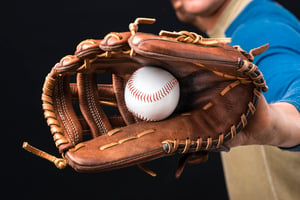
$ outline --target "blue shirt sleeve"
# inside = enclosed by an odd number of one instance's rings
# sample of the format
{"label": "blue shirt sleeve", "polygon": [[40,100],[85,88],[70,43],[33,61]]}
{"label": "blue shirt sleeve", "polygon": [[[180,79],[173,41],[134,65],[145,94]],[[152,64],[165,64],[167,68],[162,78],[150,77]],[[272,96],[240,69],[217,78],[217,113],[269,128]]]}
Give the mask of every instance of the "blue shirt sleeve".
{"label": "blue shirt sleeve", "polygon": [[270,46],[268,50],[255,58],[254,63],[259,67],[263,74],[269,89],[264,95],[269,103],[282,102],[287,102],[293,104],[300,112],[300,52],[298,47],[300,47],[300,34],[288,25],[276,22],[265,20],[266,21],[251,22],[241,25],[235,30],[231,36],[232,38],[232,45],[239,45],[247,51],[267,43],[269,43]]}

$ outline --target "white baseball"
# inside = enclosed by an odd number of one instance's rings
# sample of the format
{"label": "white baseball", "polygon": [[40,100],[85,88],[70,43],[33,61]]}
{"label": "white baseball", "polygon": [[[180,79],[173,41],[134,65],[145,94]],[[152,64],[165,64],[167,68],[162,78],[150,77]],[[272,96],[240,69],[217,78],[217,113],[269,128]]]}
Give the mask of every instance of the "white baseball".
{"label": "white baseball", "polygon": [[128,109],[131,112],[137,117],[144,120],[149,121],[159,121],[164,119],[171,115],[174,111],[177,106],[179,100],[180,94],[179,84],[177,79],[173,75],[167,71],[160,68],[149,66],[145,66],[135,71],[128,81],[125,88],[125,102]]}

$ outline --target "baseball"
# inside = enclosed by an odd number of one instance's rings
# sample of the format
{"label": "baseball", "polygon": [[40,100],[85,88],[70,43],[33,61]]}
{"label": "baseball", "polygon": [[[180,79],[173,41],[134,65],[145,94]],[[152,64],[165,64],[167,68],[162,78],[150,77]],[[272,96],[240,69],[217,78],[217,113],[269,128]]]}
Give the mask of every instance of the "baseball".
{"label": "baseball", "polygon": [[131,112],[137,117],[143,120],[150,121],[159,121],[164,119],[171,115],[174,111],[178,103],[180,94],[180,90],[178,81],[172,74],[167,71],[160,68],[150,66],[146,66],[141,68],[134,72],[128,81],[125,88],[125,102],[128,109]]}

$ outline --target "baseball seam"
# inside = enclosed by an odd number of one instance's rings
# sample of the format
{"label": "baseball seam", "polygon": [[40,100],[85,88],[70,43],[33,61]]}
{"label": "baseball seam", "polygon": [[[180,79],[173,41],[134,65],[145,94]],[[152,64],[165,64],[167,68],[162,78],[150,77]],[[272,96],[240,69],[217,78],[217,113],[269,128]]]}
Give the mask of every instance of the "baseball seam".
{"label": "baseball seam", "polygon": [[151,102],[155,102],[160,100],[169,94],[178,83],[178,81],[175,77],[168,82],[159,90],[153,93],[149,94],[143,92],[134,86],[134,80],[132,79],[131,78],[128,82],[128,89],[131,95],[136,99],[140,101],[151,103]]}

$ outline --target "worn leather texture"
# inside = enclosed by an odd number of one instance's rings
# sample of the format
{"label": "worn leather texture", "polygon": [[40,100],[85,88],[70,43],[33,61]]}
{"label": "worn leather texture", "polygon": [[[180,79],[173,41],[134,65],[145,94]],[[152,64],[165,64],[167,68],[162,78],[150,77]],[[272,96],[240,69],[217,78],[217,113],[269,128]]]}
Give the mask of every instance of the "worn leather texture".
{"label": "worn leather texture", "polygon": [[[56,145],[66,162],[77,171],[96,172],[124,167],[142,163],[165,156],[170,156],[177,153],[184,154],[184,158],[208,156],[206,152],[228,150],[225,143],[231,139],[243,129],[254,114],[259,95],[267,89],[262,75],[257,66],[252,63],[254,56],[266,50],[267,46],[255,49],[248,53],[237,47],[226,44],[227,39],[207,39],[197,34],[185,31],[179,32],[169,32],[163,31],[159,35],[137,32],[137,23],[131,23],[129,32],[111,32],[102,39],[89,39],[78,44],[74,54],[63,57],[52,69],[45,80],[42,97],[44,113]],[[180,88],[180,100],[175,112],[165,120],[156,122],[149,122],[138,119],[131,114],[126,107],[124,100],[124,87],[131,74],[139,68],[149,65],[162,68],[173,74],[179,82]],[[99,74],[111,74],[113,83],[100,83]],[[108,106],[117,108],[117,112],[106,112],[104,108]]]}

